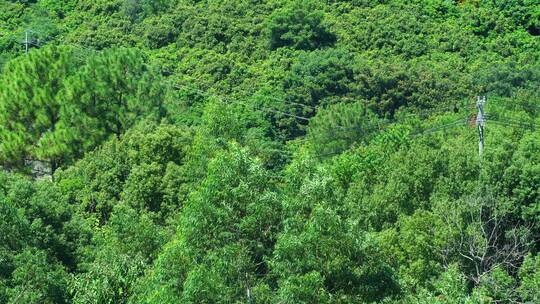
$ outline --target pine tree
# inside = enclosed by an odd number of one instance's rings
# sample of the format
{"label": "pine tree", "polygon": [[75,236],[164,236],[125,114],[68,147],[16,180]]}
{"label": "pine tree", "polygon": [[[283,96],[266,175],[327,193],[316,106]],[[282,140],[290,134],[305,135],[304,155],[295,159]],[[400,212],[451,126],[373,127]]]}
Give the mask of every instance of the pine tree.
{"label": "pine tree", "polygon": [[26,160],[40,160],[50,162],[53,170],[59,165],[70,148],[65,143],[63,139],[67,131],[61,120],[61,111],[62,106],[56,96],[62,88],[62,79],[75,70],[75,63],[70,55],[70,49],[62,47],[48,47],[33,51],[26,56],[20,57],[8,63],[0,80],[0,85],[3,89],[0,93],[0,161],[6,168],[23,167]]}

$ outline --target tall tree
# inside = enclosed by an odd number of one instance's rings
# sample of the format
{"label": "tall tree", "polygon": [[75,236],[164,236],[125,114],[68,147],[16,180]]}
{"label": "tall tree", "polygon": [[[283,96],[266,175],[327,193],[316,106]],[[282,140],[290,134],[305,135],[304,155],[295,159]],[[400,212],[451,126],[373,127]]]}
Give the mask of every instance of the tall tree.
{"label": "tall tree", "polygon": [[164,92],[162,83],[146,64],[142,54],[132,49],[113,49],[92,55],[84,65],[79,67],[70,49],[61,47],[47,47],[30,53],[10,63],[0,80],[0,84],[7,89],[0,92],[0,162],[7,168],[15,167],[22,168],[28,160],[48,161],[53,172],[60,166],[78,158],[113,135],[119,136],[126,132],[137,120],[144,117],[156,121],[163,117],[165,112],[163,104]]}
{"label": "tall tree", "polygon": [[245,150],[232,145],[232,151],[219,153],[209,164],[208,175],[198,188],[193,192],[182,213],[177,234],[158,257],[156,266],[141,288],[141,303],[175,303],[179,301],[187,303],[226,303],[247,302],[258,296],[254,290],[264,289],[264,278],[268,271],[267,261],[270,257],[277,232],[280,211],[276,193],[272,191],[267,174],[258,161],[248,156]]}
{"label": "tall tree", "polygon": [[119,136],[126,132],[137,120],[144,117],[156,120],[164,116],[164,108],[163,104],[164,94],[163,86],[160,79],[148,66],[142,53],[133,49],[110,49],[96,54],[88,59],[85,65],[66,81],[65,90],[62,97],[65,104],[73,106],[72,111],[66,111],[66,115],[72,123],[74,130],[74,143],[78,144],[82,152],[94,146],[112,134]]}
{"label": "tall tree", "polygon": [[4,88],[0,92],[0,162],[6,167],[20,167],[28,160],[45,160],[50,161],[53,168],[63,161],[64,156],[71,148],[65,143],[66,126],[61,117],[62,105],[57,98],[58,93],[62,90],[62,79],[73,72],[77,64],[72,58],[70,49],[63,47],[48,47],[33,51],[10,62],[6,67],[0,79],[0,87]]}

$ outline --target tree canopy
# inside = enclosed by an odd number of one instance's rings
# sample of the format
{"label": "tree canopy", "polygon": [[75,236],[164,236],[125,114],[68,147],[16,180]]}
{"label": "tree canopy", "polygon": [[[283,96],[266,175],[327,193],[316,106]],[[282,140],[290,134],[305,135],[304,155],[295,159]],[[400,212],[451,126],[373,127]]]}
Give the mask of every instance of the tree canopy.
{"label": "tree canopy", "polygon": [[[0,0],[0,303],[398,303],[536,303],[540,301],[540,68],[540,4],[535,0],[489,1],[403,0],[306,1],[124,0]],[[484,152],[479,156],[478,124],[484,122]],[[478,115],[477,96],[485,96],[484,117]]]}

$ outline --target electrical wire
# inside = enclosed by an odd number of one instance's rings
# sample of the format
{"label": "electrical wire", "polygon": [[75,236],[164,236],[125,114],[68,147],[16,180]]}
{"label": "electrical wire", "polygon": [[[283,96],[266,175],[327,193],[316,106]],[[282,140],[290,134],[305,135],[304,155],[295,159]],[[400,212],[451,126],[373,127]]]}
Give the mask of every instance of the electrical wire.
{"label": "electrical wire", "polygon": [[492,105],[506,107],[506,108],[511,107],[515,108],[516,107],[521,107],[527,109],[532,109],[539,110],[540,112],[540,106],[528,103],[527,104],[517,103],[501,103],[502,100],[500,99],[495,99],[495,100],[490,102],[488,105]]}
{"label": "electrical wire", "polygon": [[442,130],[454,127],[454,126],[462,124],[464,124],[469,120],[466,118],[462,118],[455,121],[442,125],[425,130],[413,133],[411,136],[416,137],[424,135],[429,134]]}
{"label": "electrical wire", "polygon": [[[262,106],[258,108],[254,105],[249,105],[241,101],[237,100],[232,103],[237,103],[245,106],[249,106],[260,111],[283,115],[289,117],[308,122],[312,119],[306,117],[275,109]],[[260,94],[255,94],[251,96],[266,98],[282,102],[288,104],[296,105],[312,109],[316,111],[320,108],[290,101],[283,99],[279,99],[275,97],[271,96],[267,96]],[[450,106],[433,110],[429,110],[423,111],[419,113],[412,113],[405,116],[422,116],[429,115],[434,113],[443,112],[450,109],[455,109],[456,105]],[[196,91],[202,95],[215,97],[223,101],[224,100],[231,102],[224,97],[213,94],[206,92],[194,87],[188,87],[191,89]],[[343,130],[353,130],[364,129],[359,126],[346,127],[337,125],[336,128],[339,128]],[[90,49],[86,47],[79,45],[75,46],[92,51],[97,51],[94,49]],[[388,124],[397,121],[397,119],[395,119],[382,122]],[[369,122],[374,121],[381,122],[377,118],[363,122]],[[38,32],[31,30],[27,31],[37,34],[39,34]],[[174,88],[180,89],[179,85]],[[45,38],[52,38],[51,36],[47,36]]]}
{"label": "electrical wire", "polygon": [[401,115],[396,115],[401,118],[410,117],[415,117],[417,116],[422,117],[426,117],[436,113],[440,113],[450,111],[448,110],[463,109],[469,109],[474,108],[474,105],[462,106],[457,105],[459,104],[456,104],[448,106],[434,109],[428,109],[417,112],[406,113]]}
{"label": "electrical wire", "polygon": [[520,120],[515,118],[503,116],[495,115],[488,115],[486,116],[488,120],[494,120],[505,121],[507,122],[525,126],[529,126],[535,128],[533,127],[538,127],[538,125],[532,122]]}
{"label": "electrical wire", "polygon": [[71,42],[66,42],[65,39],[66,38],[62,39],[57,36],[58,37],[53,37],[49,35],[44,36],[46,37],[40,36],[43,34],[42,33],[29,29],[24,30],[28,32],[38,35],[41,39],[36,40],[38,43],[33,42],[29,41],[22,41],[23,44],[27,43],[34,46],[39,47],[43,46],[44,43],[51,41],[57,41],[61,42],[61,44],[72,46],[76,48],[84,49],[90,51],[94,52],[98,51],[94,48],[88,47],[78,44]]}
{"label": "electrical wire", "polygon": [[[276,114],[279,114],[297,119],[304,121],[308,121],[309,122],[311,118],[309,118],[282,111],[270,108],[259,106],[260,108],[253,104],[247,104],[243,101],[237,100],[232,100],[228,98],[214,94],[206,92],[194,87],[184,85],[184,86],[197,92],[204,96],[217,98],[221,101],[226,101],[230,104],[237,103],[248,107],[252,107],[259,110]],[[182,87],[175,86],[176,89],[180,89]]]}
{"label": "electrical wire", "polygon": [[320,107],[316,107],[300,103],[289,101],[285,99],[282,99],[275,97],[267,95],[263,95],[258,93],[251,95],[254,97],[258,97],[270,99],[288,104],[295,105],[296,105],[314,110],[314,111],[318,111]]}
{"label": "electrical wire", "polygon": [[525,129],[529,129],[533,130],[537,129],[538,126],[534,124],[525,124],[513,122],[509,121],[499,120],[490,119],[489,122],[502,125],[508,126],[517,127]]}
{"label": "electrical wire", "polygon": [[[225,97],[203,91],[197,88],[190,86],[184,86],[204,96],[217,98],[222,101],[239,104],[248,107],[264,112],[279,114],[306,122],[308,122],[313,118],[310,118],[271,108],[252,104],[247,104],[243,101],[237,100],[231,100]],[[377,122],[377,126],[373,128],[366,128],[358,125],[347,127],[337,125],[329,130],[372,130],[375,128],[382,130],[381,125],[387,126],[398,121],[398,119],[387,120],[383,121],[376,119],[365,120],[364,122]],[[430,134],[439,131],[455,127],[455,126],[466,122],[468,118],[463,118],[446,124],[412,134],[410,134],[414,137]],[[424,117],[434,114],[444,112],[449,110],[463,108],[455,105],[445,107],[425,110],[418,113],[412,113],[401,115],[400,118],[415,116]],[[261,97],[281,102],[287,104],[296,105],[317,111],[321,108],[274,97],[257,93],[251,97]],[[535,124],[523,124],[525,123],[509,120],[505,121],[490,119],[493,122],[509,125],[523,127],[535,127]],[[313,157],[319,157],[339,154],[349,149],[345,149],[341,151],[316,155]],[[93,51],[97,50],[71,43],[64,43],[80,48]],[[274,149],[269,149],[277,152],[291,155],[293,152],[284,150]],[[25,42],[39,47],[40,43]],[[351,137],[345,137],[332,137],[336,139],[346,139]],[[32,30],[27,30],[37,35],[39,33]],[[181,89],[181,86],[173,86],[177,89]],[[464,108],[471,108],[475,105],[471,105]],[[299,139],[294,139],[304,141],[308,138]],[[46,36],[45,39],[52,38],[51,36]]]}
{"label": "electrical wire", "polygon": [[[301,120],[306,121],[310,121],[310,118],[308,118],[292,114],[289,113],[264,107],[261,107],[259,110],[265,111],[269,112],[283,115]],[[239,103],[240,103],[246,106],[248,106],[248,105],[239,101],[236,102]],[[251,106],[253,106],[252,104]]]}

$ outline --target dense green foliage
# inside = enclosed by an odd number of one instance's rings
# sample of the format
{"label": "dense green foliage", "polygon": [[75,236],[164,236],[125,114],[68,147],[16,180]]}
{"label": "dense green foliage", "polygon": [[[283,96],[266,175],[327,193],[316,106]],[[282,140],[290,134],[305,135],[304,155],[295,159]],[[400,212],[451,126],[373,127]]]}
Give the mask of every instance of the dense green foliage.
{"label": "dense green foliage", "polygon": [[[268,1],[158,0],[0,0],[0,303],[472,303],[540,303],[540,91],[540,3],[536,0],[457,1],[441,0]],[[474,104],[476,95],[488,96],[484,155],[479,159]]]}

